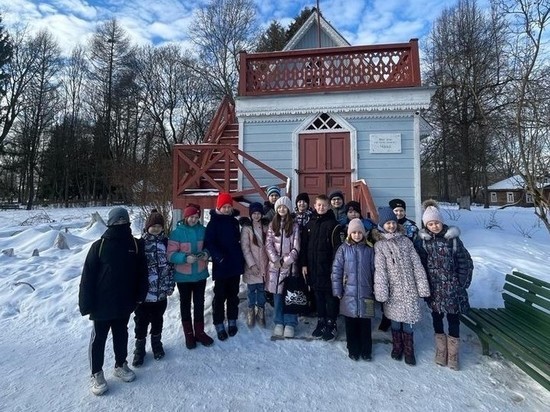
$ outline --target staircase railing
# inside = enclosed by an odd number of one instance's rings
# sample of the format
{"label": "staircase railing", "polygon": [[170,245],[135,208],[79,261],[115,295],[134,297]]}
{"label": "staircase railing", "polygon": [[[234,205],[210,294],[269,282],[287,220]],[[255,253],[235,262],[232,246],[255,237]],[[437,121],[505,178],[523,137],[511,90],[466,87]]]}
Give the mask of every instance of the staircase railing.
{"label": "staircase railing", "polygon": [[362,206],[364,211],[366,207],[366,213],[365,217],[369,215],[373,221],[378,222],[378,216],[377,209],[369,189],[364,179],[361,179],[352,183],[352,196],[353,200],[358,201]]}

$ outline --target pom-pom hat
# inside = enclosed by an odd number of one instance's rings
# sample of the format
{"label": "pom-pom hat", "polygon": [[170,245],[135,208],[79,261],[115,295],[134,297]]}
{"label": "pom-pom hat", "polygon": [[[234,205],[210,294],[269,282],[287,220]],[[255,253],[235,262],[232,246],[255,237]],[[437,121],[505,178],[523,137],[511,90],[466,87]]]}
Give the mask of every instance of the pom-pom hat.
{"label": "pom-pom hat", "polygon": [[164,229],[164,223],[165,223],[163,215],[159,213],[157,209],[152,209],[150,214],[147,219],[145,223],[145,228],[146,232],[151,226],[157,225],[161,225]]}
{"label": "pom-pom hat", "polygon": [[224,205],[228,204],[232,206],[233,206],[233,200],[230,194],[222,192],[223,193],[219,193],[218,198],[217,196],[216,208],[219,209],[223,207]]}
{"label": "pom-pom hat", "polygon": [[443,223],[444,221],[443,217],[439,209],[439,205],[436,201],[432,199],[428,199],[423,203],[424,211],[422,218],[422,221],[426,226],[429,221],[437,221]]}
{"label": "pom-pom hat", "polygon": [[278,198],[274,206],[275,211],[277,212],[279,206],[283,205],[287,207],[290,212],[292,209],[292,205],[291,200],[286,196],[285,196]]}

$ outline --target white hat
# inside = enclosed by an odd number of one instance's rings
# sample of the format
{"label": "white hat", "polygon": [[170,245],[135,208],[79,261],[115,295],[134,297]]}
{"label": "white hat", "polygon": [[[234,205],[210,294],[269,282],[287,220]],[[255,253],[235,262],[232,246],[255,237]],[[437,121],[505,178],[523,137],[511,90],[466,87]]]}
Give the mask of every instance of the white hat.
{"label": "white hat", "polygon": [[283,196],[276,200],[274,207],[275,211],[277,211],[278,207],[282,205],[286,206],[287,207],[289,212],[293,211],[292,210],[292,203],[290,199],[286,196]]}

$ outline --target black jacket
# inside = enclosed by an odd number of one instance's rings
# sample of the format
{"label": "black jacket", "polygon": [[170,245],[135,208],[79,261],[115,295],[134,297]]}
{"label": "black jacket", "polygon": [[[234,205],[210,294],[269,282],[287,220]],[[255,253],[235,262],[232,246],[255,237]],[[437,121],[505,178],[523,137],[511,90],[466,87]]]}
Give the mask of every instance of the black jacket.
{"label": "black jacket", "polygon": [[123,318],[129,316],[136,307],[138,303],[144,301],[148,289],[147,267],[144,249],[132,235],[129,225],[117,225],[108,228],[99,240],[92,244],[85,261],[81,278],[79,294],[79,305],[80,311],[83,316],[90,314],[90,320],[107,320]]}

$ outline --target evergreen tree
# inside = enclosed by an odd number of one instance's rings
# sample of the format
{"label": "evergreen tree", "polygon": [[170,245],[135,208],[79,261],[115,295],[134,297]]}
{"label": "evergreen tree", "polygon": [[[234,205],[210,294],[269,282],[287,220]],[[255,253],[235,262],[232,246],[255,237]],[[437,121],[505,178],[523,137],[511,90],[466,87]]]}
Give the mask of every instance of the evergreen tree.
{"label": "evergreen tree", "polygon": [[266,52],[279,51],[283,49],[287,41],[286,32],[282,25],[277,21],[274,20],[264,32],[260,36],[258,41],[257,52]]}

